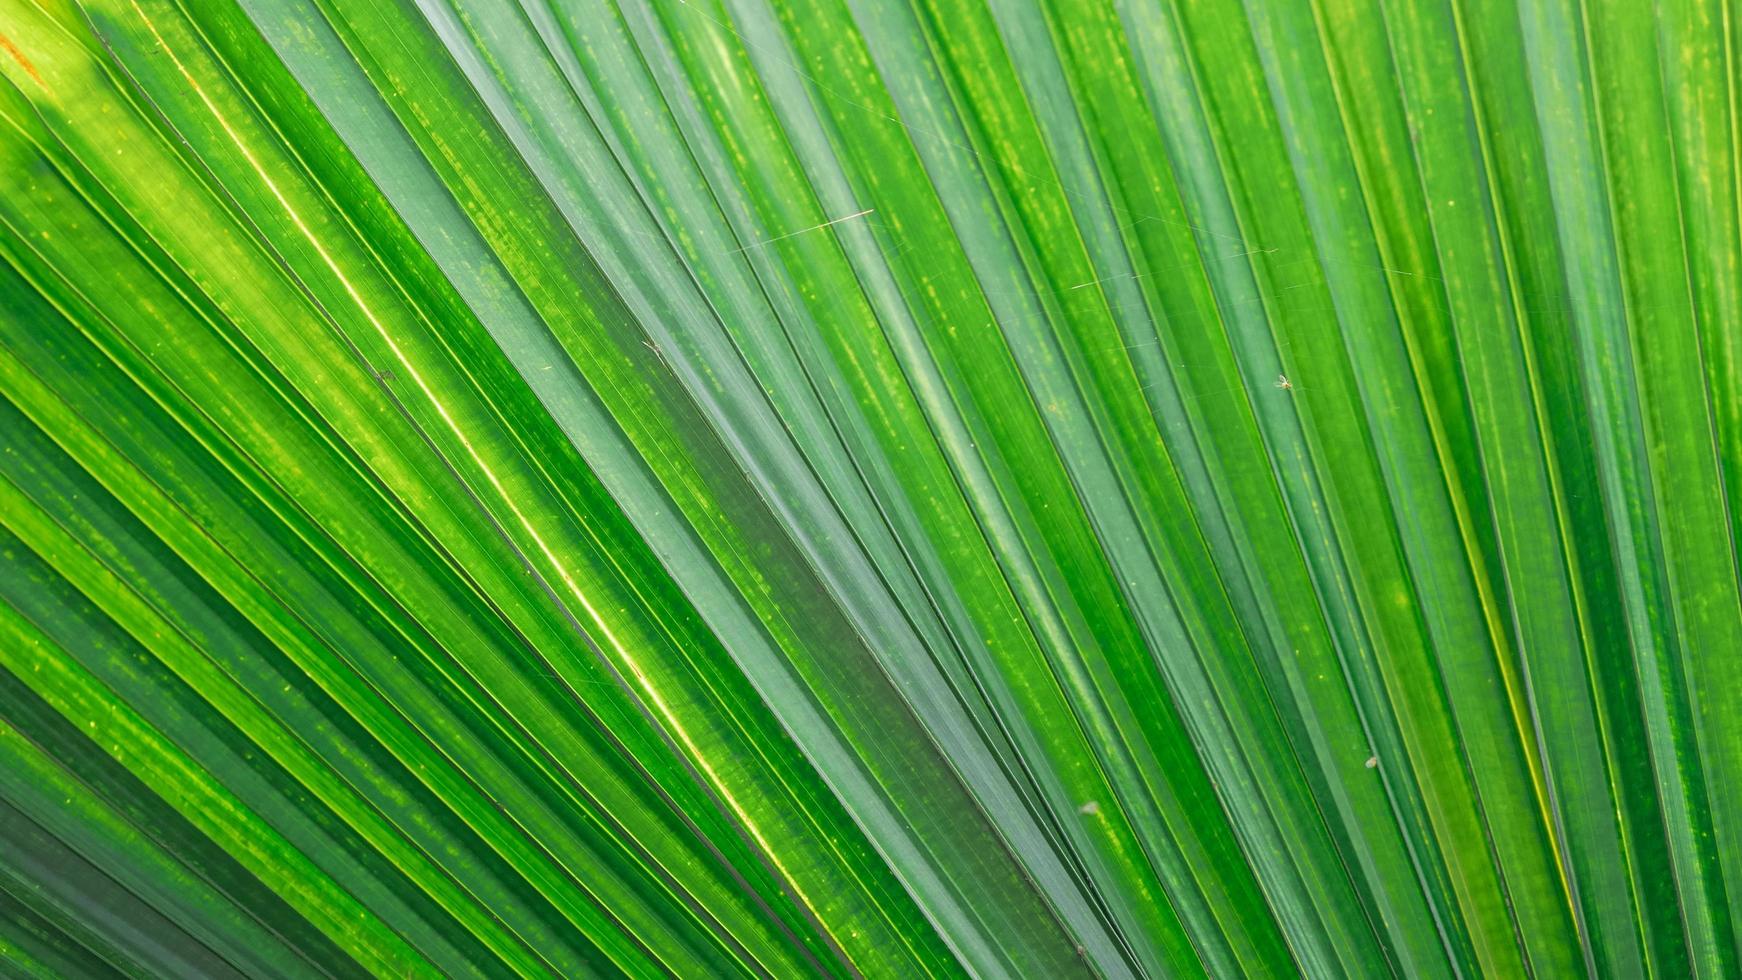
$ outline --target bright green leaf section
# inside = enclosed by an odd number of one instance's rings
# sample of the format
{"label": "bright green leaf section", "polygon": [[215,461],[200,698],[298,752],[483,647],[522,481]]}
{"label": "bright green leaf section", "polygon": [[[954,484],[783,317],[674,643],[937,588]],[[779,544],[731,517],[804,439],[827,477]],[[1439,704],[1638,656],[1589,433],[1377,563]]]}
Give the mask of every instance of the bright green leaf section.
{"label": "bright green leaf section", "polygon": [[25,976],[1732,977],[1742,960],[1742,607],[1736,543],[1742,522],[1742,13],[1728,0],[1250,0],[0,0],[0,963]]}

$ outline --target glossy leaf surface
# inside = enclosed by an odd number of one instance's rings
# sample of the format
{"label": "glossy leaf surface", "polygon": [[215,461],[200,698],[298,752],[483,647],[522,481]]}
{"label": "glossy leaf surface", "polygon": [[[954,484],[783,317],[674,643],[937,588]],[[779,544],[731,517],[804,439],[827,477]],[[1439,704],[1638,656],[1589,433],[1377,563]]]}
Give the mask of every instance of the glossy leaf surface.
{"label": "glossy leaf surface", "polygon": [[1742,12],[1724,0],[0,0],[0,963],[33,976],[1734,977],[1742,962],[1742,611],[1736,544],[1742,512]]}

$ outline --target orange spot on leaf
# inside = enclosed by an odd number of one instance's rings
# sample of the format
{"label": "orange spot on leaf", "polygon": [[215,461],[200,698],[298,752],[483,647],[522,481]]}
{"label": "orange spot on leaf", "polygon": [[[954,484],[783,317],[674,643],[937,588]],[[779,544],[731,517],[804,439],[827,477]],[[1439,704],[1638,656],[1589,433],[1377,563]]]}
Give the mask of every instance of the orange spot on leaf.
{"label": "orange spot on leaf", "polygon": [[42,88],[47,92],[47,85],[32,63],[14,43],[11,39],[4,34],[0,34],[0,49],[2,49],[17,62],[22,69]]}

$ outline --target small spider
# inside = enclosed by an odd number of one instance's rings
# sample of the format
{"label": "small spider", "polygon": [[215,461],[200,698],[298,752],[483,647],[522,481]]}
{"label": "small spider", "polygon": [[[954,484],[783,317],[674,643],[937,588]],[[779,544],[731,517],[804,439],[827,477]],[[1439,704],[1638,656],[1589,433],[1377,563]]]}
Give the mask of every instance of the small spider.
{"label": "small spider", "polygon": [[1294,390],[1294,385],[1286,375],[1279,375],[1274,387],[1281,390],[1291,391]]}

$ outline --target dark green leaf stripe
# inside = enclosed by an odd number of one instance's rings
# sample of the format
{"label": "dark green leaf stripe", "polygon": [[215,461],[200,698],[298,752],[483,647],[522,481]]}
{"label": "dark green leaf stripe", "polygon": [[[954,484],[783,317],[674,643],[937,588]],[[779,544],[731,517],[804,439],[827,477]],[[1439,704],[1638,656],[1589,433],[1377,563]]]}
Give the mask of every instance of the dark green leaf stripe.
{"label": "dark green leaf stripe", "polygon": [[1742,962],[1742,9],[1715,0],[0,0],[0,973],[36,977],[1238,977],[1732,977]]}

